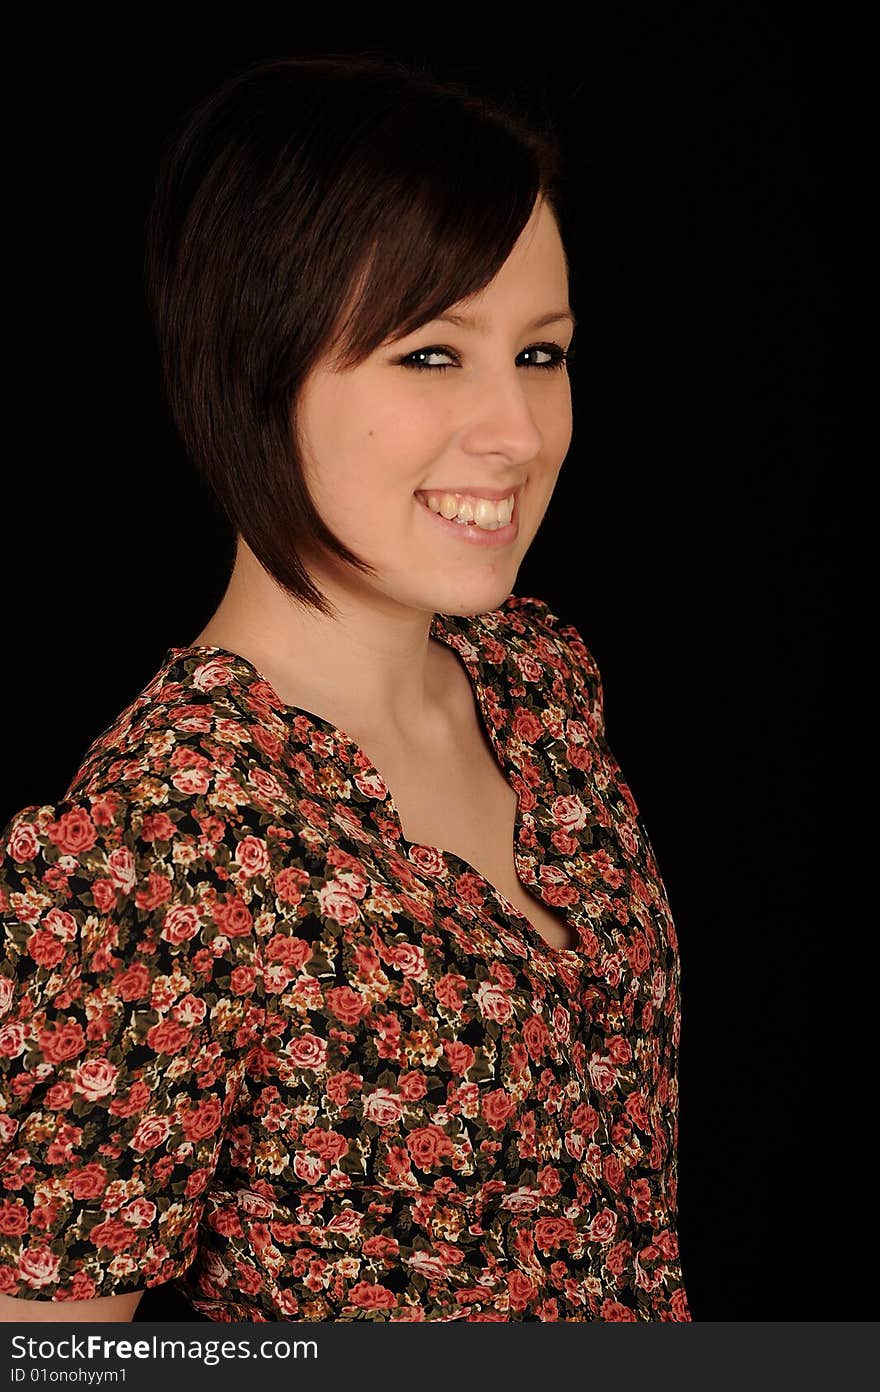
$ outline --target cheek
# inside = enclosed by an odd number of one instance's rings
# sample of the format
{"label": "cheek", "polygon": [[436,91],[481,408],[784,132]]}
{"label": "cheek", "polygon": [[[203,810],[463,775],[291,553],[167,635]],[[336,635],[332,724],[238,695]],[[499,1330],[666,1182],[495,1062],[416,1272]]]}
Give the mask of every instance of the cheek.
{"label": "cheek", "polygon": [[338,460],[333,467],[323,469],[310,488],[319,510],[331,526],[350,536],[371,530],[384,505],[383,491],[371,478],[361,458],[361,468],[350,469]]}
{"label": "cheek", "polygon": [[570,387],[569,383],[563,383],[559,398],[554,403],[552,409],[547,415],[542,427],[548,454],[551,458],[560,459],[568,449],[573,434],[573,411]]}
{"label": "cheek", "polygon": [[333,531],[359,552],[372,554],[401,529],[411,526],[411,512],[414,505],[413,490],[417,483],[411,472],[396,461],[376,430],[371,437],[362,432],[359,440],[349,445],[347,454],[339,453],[318,471],[309,487],[319,512]]}
{"label": "cheek", "polygon": [[389,375],[369,373],[356,383],[350,380],[343,391],[324,390],[312,403],[311,432],[313,456],[319,465],[314,471],[332,475],[351,493],[364,492],[368,486],[385,487],[389,496],[403,484],[412,489],[419,485],[426,464],[443,446],[453,426],[448,407],[444,408],[437,392],[430,393],[425,386],[401,385],[389,368]]}

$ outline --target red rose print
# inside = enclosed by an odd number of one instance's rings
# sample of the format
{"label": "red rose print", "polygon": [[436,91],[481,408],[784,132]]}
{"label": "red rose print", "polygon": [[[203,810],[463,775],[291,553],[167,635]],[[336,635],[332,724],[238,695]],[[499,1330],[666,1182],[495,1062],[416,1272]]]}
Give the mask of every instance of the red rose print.
{"label": "red rose print", "polygon": [[530,710],[520,707],[515,713],[511,723],[511,732],[513,736],[529,744],[533,744],[540,738],[543,731],[543,726],[539,718]]}
{"label": "red rose print", "polygon": [[503,1089],[495,1089],[484,1096],[482,1106],[483,1114],[488,1125],[496,1130],[503,1129],[515,1108],[515,1100]]}
{"label": "red rose print", "polygon": [[27,1232],[29,1227],[29,1212],[23,1203],[3,1198],[0,1202],[0,1235],[7,1236],[20,1236]]}
{"label": "red rose print", "polygon": [[621,1276],[632,1258],[632,1244],[626,1240],[614,1244],[609,1250],[604,1259],[605,1266],[613,1276]]}
{"label": "red rose print", "polygon": [[400,1097],[385,1088],[378,1088],[366,1096],[363,1103],[363,1116],[365,1121],[369,1121],[381,1127],[387,1127],[395,1125],[399,1122],[403,1114],[403,1107]]}
{"label": "red rose print", "polygon": [[60,1265],[60,1257],[41,1244],[23,1250],[20,1262],[21,1275],[31,1289],[39,1290],[56,1282]]}
{"label": "red rose print", "polygon": [[443,878],[448,870],[440,848],[417,845],[411,845],[408,851],[408,858],[419,874]]}
{"label": "red rose print", "polygon": [[136,1239],[136,1233],[128,1224],[115,1217],[110,1217],[94,1226],[89,1230],[89,1240],[97,1248],[101,1249],[105,1248],[117,1253],[127,1250]]}
{"label": "red rose print", "polygon": [[38,965],[45,968],[55,967],[66,956],[66,945],[51,931],[38,929],[33,934],[29,943],[29,954]]}
{"label": "red rose print", "polygon": [[[171,1125],[169,1118],[165,1116],[148,1118],[140,1123],[131,1141],[132,1150],[145,1150],[162,1145],[170,1133]],[[169,1156],[151,1157],[151,1174],[158,1183],[165,1183],[174,1167],[174,1160]]]}
{"label": "red rose print", "polygon": [[322,915],[337,922],[340,926],[347,927],[356,922],[360,915],[360,909],[356,900],[337,882],[330,882],[319,891],[318,898],[319,910]]}
{"label": "red rose print", "polygon": [[39,1031],[38,1039],[39,1047],[45,1060],[52,1064],[62,1064],[80,1055],[85,1047],[85,1038],[81,1026],[75,1022],[70,1022]]}
{"label": "red rose print", "polygon": [[126,1002],[145,999],[148,995],[150,988],[150,972],[145,962],[135,962],[115,977],[115,989],[121,999]]}
{"label": "red rose print", "polygon": [[691,1318],[686,1292],[683,1288],[679,1288],[671,1293],[669,1304],[673,1320],[680,1322],[690,1322]]}
{"label": "red rose print", "polygon": [[50,824],[48,828],[48,835],[61,854],[78,856],[94,847],[97,840],[97,830],[89,814],[82,808],[77,807],[65,812],[57,821]]}
{"label": "red rose print", "polygon": [[538,1173],[537,1178],[542,1192],[547,1195],[553,1195],[559,1192],[561,1188],[561,1182],[558,1170],[552,1165],[548,1165],[543,1167]]}
{"label": "red rose print", "polygon": [[243,965],[233,969],[230,978],[230,988],[235,996],[245,996],[252,993],[255,989],[257,984],[257,973],[253,967]]}
{"label": "red rose print", "polygon": [[467,983],[464,978],[452,975],[445,975],[436,982],[434,989],[434,994],[438,1004],[445,1009],[457,1014],[462,1010],[464,995],[467,989]]}
{"label": "red rose print", "polygon": [[471,1068],[475,1059],[475,1053],[472,1047],[460,1041],[443,1040],[443,1047],[444,1053],[451,1072],[457,1076],[461,1077]]}
{"label": "red rose print", "polygon": [[412,1270],[429,1280],[441,1280],[447,1275],[447,1265],[438,1255],[416,1250],[408,1260],[408,1264]]}
{"label": "red rose print", "polygon": [[407,1135],[407,1146],[414,1162],[423,1170],[430,1170],[455,1151],[451,1140],[439,1126],[431,1124],[417,1129]]}
{"label": "red rose print", "polygon": [[594,1216],[589,1228],[589,1236],[592,1241],[601,1242],[609,1242],[615,1234],[617,1227],[617,1215],[606,1207]]}
{"label": "red rose print", "polygon": [[291,1041],[287,1047],[287,1053],[294,1067],[316,1071],[325,1067],[327,1051],[326,1041],[319,1037],[312,1034],[305,1034],[300,1037]]}
{"label": "red rose print", "polygon": [[611,1299],[607,1299],[602,1302],[600,1309],[600,1317],[603,1321],[612,1322],[633,1322],[637,1321],[637,1316],[631,1308]]}
{"label": "red rose print", "polygon": [[171,1020],[165,1020],[148,1030],[146,1038],[149,1046],[155,1053],[173,1055],[183,1049],[189,1042],[191,1038],[191,1031]]}
{"label": "red rose print", "polygon": [[572,1243],[576,1237],[576,1228],[570,1219],[562,1217],[552,1218],[548,1217],[539,1219],[534,1226],[534,1240],[539,1249],[545,1252],[562,1245]]}
{"label": "red rose print", "polygon": [[632,971],[638,976],[643,975],[648,969],[650,965],[650,952],[644,934],[636,933],[633,937],[627,949],[627,957]]}
{"label": "red rose print", "polygon": [[264,953],[264,960],[269,963],[283,963],[297,971],[312,957],[312,947],[310,943],[298,936],[286,936],[279,933],[273,935],[266,946]]}
{"label": "red rose print", "polygon": [[609,1037],[607,1044],[609,1059],[614,1063],[624,1064],[630,1061],[632,1057],[632,1049],[628,1040],[622,1036],[618,1034]]}
{"label": "red rose print", "polygon": [[104,1058],[85,1060],[77,1069],[75,1081],[76,1090],[90,1101],[95,1101],[106,1097],[114,1091],[119,1072],[119,1068]]}
{"label": "red rose print", "polygon": [[22,864],[35,860],[39,852],[40,844],[36,829],[32,823],[21,822],[13,831],[6,844],[8,852],[17,863]]}
{"label": "red rose print", "polygon": [[249,909],[242,899],[234,895],[230,895],[224,902],[215,905],[212,911],[215,922],[219,931],[226,936],[230,938],[250,936],[253,928],[252,916]]}
{"label": "red rose print", "polygon": [[187,1140],[197,1142],[214,1135],[217,1131],[220,1120],[220,1105],[217,1098],[212,1097],[203,1101],[186,1112],[183,1118],[183,1131]]}
{"label": "red rose print", "polygon": [[425,1095],[427,1086],[424,1074],[417,1070],[412,1070],[408,1072],[401,1072],[398,1076],[398,1085],[401,1096],[409,1100],[417,1100]]}
{"label": "red rose print", "polygon": [[570,833],[581,830],[588,824],[588,816],[587,809],[577,796],[571,795],[556,798],[551,806],[551,810],[554,820],[561,829]]}
{"label": "red rose print", "polygon": [[236,854],[236,859],[246,876],[265,875],[269,868],[269,856],[265,841],[253,836],[245,836],[238,843]]}
{"label": "red rose print", "polygon": [[279,870],[274,878],[274,887],[276,896],[284,903],[295,907],[301,902],[310,884],[310,876],[304,871],[297,867],[289,866]]}
{"label": "red rose print", "polygon": [[605,1180],[609,1187],[616,1193],[620,1192],[624,1177],[624,1168],[618,1156],[611,1154],[604,1157],[602,1168]]}
{"label": "red rose print", "polygon": [[191,767],[177,771],[171,776],[169,781],[179,794],[190,797],[203,797],[207,794],[211,784],[210,774],[208,770]]}
{"label": "red rose print", "polygon": [[589,1067],[590,1079],[593,1086],[599,1093],[606,1093],[614,1089],[617,1083],[617,1070],[608,1059],[595,1056],[590,1059]]}
{"label": "red rose print", "polygon": [[484,981],[477,990],[476,995],[477,1002],[482,1013],[487,1019],[503,1023],[510,1019],[513,1009],[512,1003],[508,994],[489,983]]}
{"label": "red rose print", "polygon": [[599,1114],[593,1106],[587,1103],[580,1103],[572,1113],[572,1122],[580,1131],[589,1136],[595,1133],[599,1125]]}
{"label": "red rose print", "polygon": [[538,1016],[532,1015],[524,1023],[522,1031],[523,1039],[529,1053],[533,1059],[540,1060],[550,1049],[550,1033],[544,1020]]}
{"label": "red rose print", "polygon": [[511,1310],[525,1310],[536,1294],[536,1287],[534,1281],[524,1273],[519,1271],[511,1271],[506,1278]]}
{"label": "red rose print", "polygon": [[69,1190],[73,1197],[79,1200],[99,1198],[105,1191],[108,1183],[108,1172],[102,1164],[92,1163],[70,1173],[67,1181]]}
{"label": "red rose print", "polygon": [[349,1302],[358,1307],[369,1310],[374,1309],[389,1309],[396,1305],[396,1298],[392,1291],[380,1285],[364,1281],[360,1281],[349,1290]]}
{"label": "red rose print", "polygon": [[142,826],[142,835],[146,842],[162,841],[170,842],[175,833],[175,824],[165,812],[153,812],[144,816]]}
{"label": "red rose print", "polygon": [[316,1184],[321,1179],[328,1167],[328,1162],[316,1155],[298,1152],[294,1159],[293,1168],[297,1178],[307,1184]]}
{"label": "red rose print", "polygon": [[302,1140],[303,1144],[330,1163],[334,1163],[347,1153],[349,1146],[348,1140],[338,1132],[320,1127],[313,1127],[304,1133]]}
{"label": "red rose print", "polygon": [[197,907],[189,905],[175,905],[170,907],[165,916],[162,931],[162,937],[169,942],[177,944],[189,941],[198,934],[201,924],[200,916]]}
{"label": "red rose print", "polygon": [[355,1025],[359,1019],[369,1011],[369,1005],[362,995],[348,986],[332,988],[327,991],[327,1000],[333,1014],[344,1024],[349,1027]]}

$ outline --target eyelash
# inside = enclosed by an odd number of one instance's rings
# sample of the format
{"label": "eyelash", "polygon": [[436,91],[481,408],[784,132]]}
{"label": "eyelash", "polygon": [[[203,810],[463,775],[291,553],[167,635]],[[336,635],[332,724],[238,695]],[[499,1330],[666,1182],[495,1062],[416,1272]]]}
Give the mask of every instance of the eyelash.
{"label": "eyelash", "polygon": [[[415,371],[438,372],[448,370],[451,364],[426,364],[412,360],[420,355],[443,354],[457,358],[457,354],[452,350],[439,345],[433,345],[413,352],[398,360],[399,364]],[[552,354],[552,361],[546,364],[526,364],[539,371],[552,371],[562,369],[575,355],[575,349],[562,350],[557,344],[533,344],[523,352],[536,350]]]}

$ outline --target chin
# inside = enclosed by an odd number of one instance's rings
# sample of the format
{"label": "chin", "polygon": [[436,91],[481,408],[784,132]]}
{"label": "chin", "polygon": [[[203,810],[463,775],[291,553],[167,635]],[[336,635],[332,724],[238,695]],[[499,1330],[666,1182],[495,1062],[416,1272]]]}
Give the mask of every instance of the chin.
{"label": "chin", "polygon": [[469,584],[463,576],[458,582],[451,581],[435,590],[431,606],[434,612],[467,617],[491,612],[499,608],[514,589],[516,575],[515,571],[503,577],[497,575],[480,583],[474,582]]}

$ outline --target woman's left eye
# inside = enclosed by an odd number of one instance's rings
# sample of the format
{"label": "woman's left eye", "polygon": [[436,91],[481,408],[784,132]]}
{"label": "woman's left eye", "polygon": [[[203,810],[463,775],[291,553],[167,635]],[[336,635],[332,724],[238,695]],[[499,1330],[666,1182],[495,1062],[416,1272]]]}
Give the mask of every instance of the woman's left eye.
{"label": "woman's left eye", "polygon": [[[529,355],[542,355],[550,360],[525,362],[524,366],[546,371],[562,369],[574,354],[572,347],[566,350],[554,344],[537,344],[523,350],[520,356]],[[438,355],[458,359],[453,350],[440,346],[434,346],[417,350],[398,360],[400,365],[422,371],[446,371],[453,363],[432,363],[425,360]]]}

